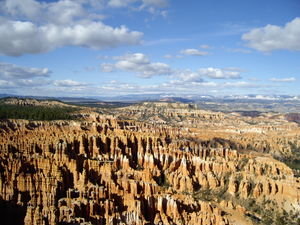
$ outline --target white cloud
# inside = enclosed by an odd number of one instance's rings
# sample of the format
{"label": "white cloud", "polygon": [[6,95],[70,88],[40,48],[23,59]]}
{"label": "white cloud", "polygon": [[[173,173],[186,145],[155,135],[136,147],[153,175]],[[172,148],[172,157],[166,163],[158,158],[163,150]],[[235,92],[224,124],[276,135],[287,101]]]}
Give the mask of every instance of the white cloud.
{"label": "white cloud", "polygon": [[172,72],[171,68],[167,64],[159,62],[151,62],[147,56],[141,53],[135,53],[133,54],[128,54],[124,56],[118,57],[116,58],[117,62],[113,64],[109,64],[105,63],[101,65],[103,73],[104,72],[111,72],[115,70],[118,70],[132,72],[136,73],[137,75],[141,77],[148,78],[157,75],[170,75]]}
{"label": "white cloud", "polygon": [[138,0],[109,0],[108,5],[111,7],[127,7],[128,5],[133,3],[137,1]]}
{"label": "white cloud", "polygon": [[25,88],[29,88],[46,86],[51,84],[52,82],[53,81],[42,79],[19,79],[17,80],[0,80],[0,88],[5,89],[18,89],[22,90]]}
{"label": "white cloud", "polygon": [[244,81],[241,81],[237,82],[226,82],[220,85],[220,86],[228,88],[257,88],[261,86],[261,85],[254,83]]}
{"label": "white cloud", "polygon": [[113,72],[115,68],[113,64],[106,63],[102,63],[104,64],[101,64],[101,71],[104,72]]}
{"label": "white cloud", "polygon": [[34,0],[21,0],[23,1],[17,0],[5,0],[0,3],[0,7],[3,9],[1,10],[12,16],[21,17],[19,16],[24,16],[32,19],[40,15],[40,13],[43,7],[42,4]]}
{"label": "white cloud", "polygon": [[[74,23],[82,18],[89,19],[102,19],[105,17],[98,12],[94,13],[95,9],[103,9],[104,5],[102,1],[94,0],[61,0],[53,2],[45,3],[47,1],[41,2],[34,0],[4,0],[1,2],[0,0],[0,12],[7,17],[12,18],[19,20],[26,21],[34,21],[40,24],[44,22],[48,23],[63,24],[68,24]],[[93,11],[88,9],[92,7]]]}
{"label": "white cloud", "polygon": [[[133,54],[129,54],[122,56],[112,57],[117,62],[113,63],[105,63],[101,64],[101,68],[102,72],[125,71],[134,73],[141,77],[148,78],[157,75],[170,75],[174,78],[177,78],[179,82],[193,82],[200,83],[204,82],[203,78],[220,79],[240,79],[243,71],[239,68],[231,67],[220,69],[222,68],[215,68],[211,67],[205,68],[201,68],[196,71],[192,71],[188,69],[185,70],[181,69],[176,69],[172,68],[167,64],[159,62],[151,62],[148,57],[144,54],[140,53],[135,53]],[[170,55],[166,55],[165,58],[171,58],[175,56]]]}
{"label": "white cloud", "polygon": [[13,64],[8,63],[0,62],[0,85],[1,89],[21,89],[26,88],[39,87],[48,85],[52,85],[52,81],[48,79],[50,75],[52,72],[47,68],[36,68],[24,67]]}
{"label": "white cloud", "polygon": [[0,88],[3,89],[3,88],[8,89],[14,87],[15,87],[15,86],[12,81],[2,80],[0,80]]}
{"label": "white cloud", "polygon": [[[169,80],[164,82],[159,82],[155,84],[148,84],[126,83],[114,80],[98,87],[91,84],[70,79],[62,80],[52,80],[48,78],[50,71],[47,69],[31,68],[21,67],[13,64],[1,63],[7,74],[0,77],[0,89],[12,93],[12,90],[17,92],[17,94],[47,95],[60,96],[68,95],[77,96],[75,95],[85,96],[91,93],[103,95],[127,94],[148,93],[164,93],[189,94],[209,93],[216,90],[224,92],[234,89],[244,90],[256,88],[260,88],[263,86],[250,82],[240,81],[236,82],[208,81],[204,79],[210,76],[204,75],[198,71],[182,70],[173,70],[167,65],[167,72],[170,73]],[[156,66],[161,63],[152,63],[146,55],[139,53],[135,53],[117,57],[114,57],[115,63],[111,65],[114,70],[120,70],[132,72],[146,77],[159,74],[165,69]],[[235,71],[241,71],[240,69],[234,68],[229,68],[225,69],[218,69],[222,71],[230,70]],[[19,76],[24,72],[25,75]],[[146,69],[147,73],[144,72]]]}
{"label": "white cloud", "polygon": [[14,85],[17,87],[22,87],[20,88],[27,87],[39,87],[52,84],[52,81],[51,80],[39,79],[22,79],[18,80],[14,80],[13,82],[13,86]]}
{"label": "white cloud", "polygon": [[141,9],[146,8],[148,7],[153,9],[156,8],[163,8],[168,6],[168,0],[109,0],[108,2],[108,6],[113,7],[127,7],[132,4],[135,3],[139,4],[139,8]]}
{"label": "white cloud", "polygon": [[201,83],[204,82],[203,77],[202,75],[197,72],[195,72],[188,70],[184,70],[186,71],[178,71],[177,73],[177,77],[178,77],[181,79],[177,81],[180,83],[181,82],[197,82]]}
{"label": "white cloud", "polygon": [[65,87],[70,87],[83,86],[87,86],[87,84],[85,83],[72,80],[57,80],[52,83],[56,86]]}
{"label": "white cloud", "polygon": [[185,55],[200,56],[208,55],[208,52],[201,51],[197,49],[183,49],[185,50],[181,50],[180,53]]}
{"label": "white cloud", "polygon": [[270,81],[277,82],[292,82],[296,81],[296,78],[294,77],[291,77],[287,78],[271,78]]}
{"label": "white cloud", "polygon": [[63,24],[68,24],[72,23],[75,19],[85,15],[86,14],[84,9],[82,5],[75,1],[65,0],[60,0],[60,1],[52,3],[48,5],[46,13],[48,21],[51,21],[52,23]]}
{"label": "white cloud", "polygon": [[[47,3],[45,2],[41,2],[33,0],[4,0],[0,5],[1,11],[9,17],[16,19],[20,19],[30,21],[34,21],[39,23],[43,22],[63,24],[69,23],[73,23],[76,19],[84,16],[88,17],[89,16],[83,6],[83,2],[67,0],[61,0],[54,2]],[[90,4],[88,1],[86,3]]]}
{"label": "white cloud", "polygon": [[227,87],[234,88],[249,88],[256,87],[255,83],[244,82],[246,81],[232,82],[220,82],[208,81],[204,78],[219,79],[234,79],[241,78],[240,75],[241,69],[237,68],[227,68],[223,69],[215,68],[202,68],[195,72],[188,70],[179,70],[174,73],[174,79],[169,82],[164,84],[164,87],[169,87],[177,90],[179,88],[187,93],[192,91],[196,92],[197,88],[229,88]]}
{"label": "white cloud", "polygon": [[1,62],[0,63],[0,78],[7,79],[22,79],[38,77],[48,77],[51,73],[51,71],[47,68],[33,68],[23,67],[12,64]]}
{"label": "white cloud", "polygon": [[88,86],[88,84],[72,80],[56,80],[54,81],[49,79],[49,77],[52,72],[47,68],[36,68],[24,67],[12,64],[0,62],[0,86],[2,87],[6,85],[8,89],[9,88],[14,88],[19,87],[23,88],[28,87],[38,87],[47,85],[51,86],[53,85],[59,87],[81,87]]}
{"label": "white cloud", "polygon": [[300,51],[300,18],[296,18],[290,22],[286,23],[284,27],[273,25],[268,25],[264,27],[254,29],[247,33],[245,33],[242,37],[243,40],[248,42],[248,46],[260,51],[268,52],[270,51],[282,49],[289,50],[293,50]]}
{"label": "white cloud", "polygon": [[205,76],[214,79],[237,79],[241,78],[240,73],[240,71],[234,68],[227,68],[223,69],[217,68],[210,67],[206,68],[202,68],[198,70],[199,75]]}
{"label": "white cloud", "polygon": [[104,24],[101,22],[90,22],[78,24],[71,26],[62,26],[53,24],[49,24],[42,26],[38,26],[30,22],[12,21],[2,20],[0,26],[0,53],[13,56],[18,56],[30,53],[40,53],[49,51],[59,47],[69,45],[87,47],[95,49],[102,49],[112,47],[116,47],[120,45],[127,45],[138,44],[142,36],[142,33],[134,31],[130,31],[124,26],[117,28],[113,28]]}
{"label": "white cloud", "polygon": [[123,45],[135,45],[141,43],[142,33],[137,31],[130,31],[126,26],[114,27],[107,25],[100,21],[102,15],[93,13],[94,7],[100,7],[101,1],[97,4],[95,0],[77,0],[73,1],[69,0],[61,0],[49,3],[32,0],[5,0],[0,2],[0,12],[3,16],[0,17],[0,54],[15,56],[19,56],[25,54],[33,54],[46,52],[64,46],[77,46],[98,49],[112,48]]}
{"label": "white cloud", "polygon": [[52,72],[47,68],[35,68],[19,66],[14,64],[0,62],[0,89],[3,91],[7,91],[10,93],[23,94],[46,95],[57,95],[57,93],[69,93],[73,94],[86,92],[87,93],[91,93],[93,85],[68,79],[69,80],[51,80],[50,76]]}
{"label": "white cloud", "polygon": [[47,47],[47,42],[44,36],[41,28],[41,32],[32,22],[10,21],[2,20],[0,23],[0,34],[1,32],[0,41],[0,53],[8,55],[17,56],[21,55],[25,53],[36,53],[48,51],[49,45]]}
{"label": "white cloud", "polygon": [[150,94],[173,93],[178,95],[185,94],[183,95],[192,94],[198,94],[196,95],[202,94],[213,93],[217,91],[224,93],[229,93],[234,89],[245,91],[249,90],[262,88],[267,87],[262,85],[254,83],[242,81],[234,82],[214,82],[210,81],[196,82],[190,80],[186,82],[182,80],[170,80],[170,81],[158,84],[144,85],[139,85],[127,83],[117,82],[112,82],[108,84],[105,84],[99,87],[98,91],[101,91],[107,95],[108,92],[114,93],[123,94],[139,94],[137,93],[146,94]]}

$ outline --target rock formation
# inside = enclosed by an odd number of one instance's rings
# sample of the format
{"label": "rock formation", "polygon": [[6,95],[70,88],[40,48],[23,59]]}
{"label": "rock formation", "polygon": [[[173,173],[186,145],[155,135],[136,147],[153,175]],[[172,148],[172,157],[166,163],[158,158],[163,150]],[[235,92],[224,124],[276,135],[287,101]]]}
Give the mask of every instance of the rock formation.
{"label": "rock formation", "polygon": [[[201,117],[193,115],[197,121],[197,126],[184,127],[119,119],[109,115],[100,115],[96,113],[87,113],[82,120],[45,122],[20,120],[11,120],[0,122],[0,204],[12,204],[11,211],[18,215],[26,225],[33,224],[134,224],[138,225],[151,224],[217,224],[221,225],[236,224],[241,221],[245,224],[252,224],[251,217],[263,222],[262,215],[250,205],[250,200],[255,200],[255,204],[280,213],[284,211],[299,213],[300,180],[294,174],[292,169],[263,152],[240,150],[241,146],[251,143],[260,147],[269,143],[272,152],[284,142],[296,140],[299,130],[293,123],[284,122],[274,128],[285,127],[285,132],[291,131],[290,138],[277,136],[272,138],[273,130],[268,127],[262,128],[266,135],[262,137],[247,135],[233,135],[232,130],[244,129],[243,125],[224,132],[234,120],[226,114],[214,113]],[[214,121],[215,131],[212,127],[205,134],[201,122],[206,120]],[[220,121],[224,121],[224,128],[221,133]],[[167,116],[173,118],[174,114]]]}

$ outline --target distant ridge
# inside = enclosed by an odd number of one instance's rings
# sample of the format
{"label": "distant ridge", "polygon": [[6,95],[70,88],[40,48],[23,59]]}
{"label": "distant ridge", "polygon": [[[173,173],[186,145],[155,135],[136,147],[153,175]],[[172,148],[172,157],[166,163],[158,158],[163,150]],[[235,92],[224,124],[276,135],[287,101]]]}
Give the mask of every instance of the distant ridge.
{"label": "distant ridge", "polygon": [[174,102],[189,103],[194,102],[193,100],[179,97],[164,97],[166,98],[162,98],[158,101],[165,102]]}
{"label": "distant ridge", "polygon": [[1,99],[1,103],[4,104],[9,105],[28,106],[38,106],[57,107],[73,107],[73,106],[66,104],[61,101],[53,99],[49,99],[45,100],[30,98],[9,97],[8,97],[6,97]]}
{"label": "distant ridge", "polygon": [[4,93],[0,94],[0,98],[12,97],[25,98],[30,98],[44,100],[53,99],[71,103],[74,102],[90,102],[101,101],[108,102],[125,102],[130,103],[145,101],[155,101],[176,102],[189,103],[197,101],[229,101],[233,100],[237,101],[239,100],[246,101],[244,100],[253,101],[251,100],[260,101],[300,101],[300,96],[294,95],[265,95],[257,94],[235,95],[226,95],[222,96],[204,95],[199,94],[191,95],[180,95],[173,93],[147,94],[135,94],[112,96],[85,96],[81,97],[63,96],[37,96],[31,95],[31,96],[8,94]]}

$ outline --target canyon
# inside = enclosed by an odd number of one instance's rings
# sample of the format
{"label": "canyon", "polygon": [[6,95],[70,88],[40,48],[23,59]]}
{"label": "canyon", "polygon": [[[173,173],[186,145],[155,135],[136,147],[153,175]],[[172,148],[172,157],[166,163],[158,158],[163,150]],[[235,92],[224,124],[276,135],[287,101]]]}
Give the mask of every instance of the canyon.
{"label": "canyon", "polygon": [[197,224],[201,225],[258,224],[300,224],[300,181],[298,168],[287,165],[286,159],[292,159],[300,155],[300,129],[298,123],[288,120],[284,113],[267,112],[254,116],[245,116],[237,112],[226,113],[203,110],[192,104],[157,102],[144,102],[126,107],[107,109],[81,107],[78,112],[74,112],[74,120],[35,121],[16,119],[9,119],[0,121],[0,208],[3,213],[4,224],[48,225],[61,224],[130,224],[134,225],[159,224]]}

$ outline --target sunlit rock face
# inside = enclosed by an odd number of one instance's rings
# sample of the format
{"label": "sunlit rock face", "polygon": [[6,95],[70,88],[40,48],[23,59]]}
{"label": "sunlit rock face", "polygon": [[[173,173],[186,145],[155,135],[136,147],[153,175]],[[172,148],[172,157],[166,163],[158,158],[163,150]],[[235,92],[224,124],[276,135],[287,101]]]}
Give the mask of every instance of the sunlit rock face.
{"label": "sunlit rock face", "polygon": [[[221,113],[201,114],[207,116],[192,116],[198,121],[196,126],[185,127],[118,119],[111,116],[100,115],[93,113],[86,115],[85,120],[76,121],[32,122],[21,120],[13,120],[1,122],[0,145],[0,203],[2,208],[9,205],[12,212],[25,224],[137,224],[213,224],[255,224],[250,217],[256,217],[258,221],[263,221],[262,214],[252,209],[248,204],[250,200],[255,199],[255,204],[281,213],[283,210],[295,212],[299,211],[299,197],[300,183],[291,169],[284,164],[272,158],[269,153],[247,151],[246,146],[241,152],[239,147],[251,142],[259,147],[271,142],[267,130],[274,134],[272,129],[262,128],[267,135],[259,138],[250,130],[244,130],[247,135],[233,135],[233,131],[245,129],[243,121],[235,122],[243,125],[228,129],[233,118],[225,119],[226,115]],[[210,129],[205,133],[200,121],[207,121],[206,125],[215,123],[215,134]],[[175,114],[190,113],[181,110],[166,114],[172,119]],[[278,134],[277,146],[284,146],[282,140]],[[220,120],[224,120],[224,128],[222,133]],[[224,139],[218,142],[215,137]],[[289,127],[284,124],[289,132]]]}

